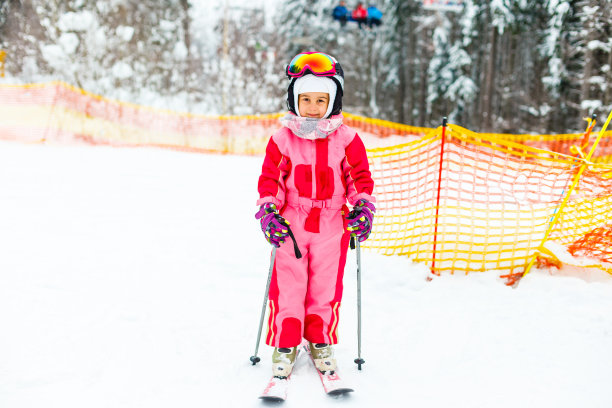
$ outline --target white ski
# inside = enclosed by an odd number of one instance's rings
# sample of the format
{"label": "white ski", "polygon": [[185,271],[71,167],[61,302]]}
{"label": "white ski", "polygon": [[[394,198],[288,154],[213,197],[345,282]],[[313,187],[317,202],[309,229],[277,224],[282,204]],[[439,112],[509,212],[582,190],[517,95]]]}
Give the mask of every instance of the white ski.
{"label": "white ski", "polygon": [[289,377],[284,379],[280,379],[273,376],[266,387],[262,393],[259,398],[262,399],[272,401],[285,401],[287,397],[287,392],[289,384]]}
{"label": "white ski", "polygon": [[314,367],[318,374],[321,380],[325,393],[329,395],[339,395],[351,392],[355,391],[346,385],[340,377],[337,371],[332,373],[328,372],[322,372],[316,368],[313,357],[308,346],[304,346],[304,347],[310,357]]}

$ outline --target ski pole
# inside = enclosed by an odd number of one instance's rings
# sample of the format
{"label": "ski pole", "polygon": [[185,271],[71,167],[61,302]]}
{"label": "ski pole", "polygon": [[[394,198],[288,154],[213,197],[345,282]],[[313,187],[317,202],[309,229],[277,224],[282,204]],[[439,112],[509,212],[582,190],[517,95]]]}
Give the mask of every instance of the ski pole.
{"label": "ski pole", "polygon": [[[260,320],[254,355],[249,358],[252,363],[252,365],[256,365],[261,359],[257,355],[259,347],[265,313],[266,308],[268,299],[269,291],[274,265],[276,255],[277,247],[273,247],[270,264],[268,277],[265,291]],[[302,255],[297,244],[297,242],[293,233],[288,225],[284,224],[288,228],[288,233],[293,241],[294,248],[294,252],[297,259],[301,259]]]}
{"label": "ski pole", "polygon": [[261,359],[257,355],[259,347],[262,329],[265,311],[267,304],[268,297],[271,280],[277,248],[273,246],[269,271],[264,298],[261,314],[256,344],[255,351],[254,355],[249,358],[252,363],[252,365],[256,365]]}
{"label": "ski pole", "polygon": [[353,243],[357,244],[356,245],[357,273],[357,299],[358,321],[358,357],[354,361],[358,366],[358,370],[361,370],[361,365],[365,363],[365,360],[361,358],[361,270],[360,247],[360,243],[358,240],[354,240],[351,236],[351,248]]}

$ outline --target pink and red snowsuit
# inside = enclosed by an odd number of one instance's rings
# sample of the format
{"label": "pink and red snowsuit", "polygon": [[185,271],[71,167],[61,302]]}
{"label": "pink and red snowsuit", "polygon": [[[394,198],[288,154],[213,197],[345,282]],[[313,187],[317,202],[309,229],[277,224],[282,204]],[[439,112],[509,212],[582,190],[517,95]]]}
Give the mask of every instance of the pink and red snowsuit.
{"label": "pink and red snowsuit", "polygon": [[326,138],[311,140],[298,137],[286,126],[274,134],[268,143],[258,187],[260,198],[257,205],[272,201],[280,210],[280,214],[289,222],[303,257],[296,259],[291,241],[281,245],[276,254],[269,294],[270,311],[266,344],[276,347],[294,347],[300,344],[303,338],[313,343],[336,344],[340,305],[343,287],[342,282],[350,235],[347,231],[345,217],[348,213],[346,201],[353,205],[361,198],[374,202],[373,191],[374,184],[371,175],[364,145],[354,130],[343,124]]}

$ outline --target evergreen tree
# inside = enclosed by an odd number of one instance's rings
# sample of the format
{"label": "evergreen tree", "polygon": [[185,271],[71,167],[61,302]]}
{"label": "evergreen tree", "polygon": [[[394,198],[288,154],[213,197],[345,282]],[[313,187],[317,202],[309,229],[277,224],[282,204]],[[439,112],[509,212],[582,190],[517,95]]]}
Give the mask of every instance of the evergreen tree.
{"label": "evergreen tree", "polygon": [[474,124],[480,122],[480,117],[475,118],[475,112],[478,106],[477,101],[480,90],[477,84],[479,70],[478,53],[473,51],[476,49],[475,45],[478,38],[478,33],[477,29],[479,8],[472,0],[467,0],[464,4],[464,10],[459,19],[459,37],[455,43],[452,54],[457,56],[455,65],[458,73],[457,78],[451,86],[449,90],[451,95],[456,95],[451,98],[457,102],[455,110],[449,114],[449,120],[455,123],[459,123],[466,127],[472,128]]}
{"label": "evergreen tree", "polygon": [[428,76],[428,86],[427,109],[432,117],[439,117],[446,116],[450,108],[447,102],[446,93],[454,79],[454,74],[452,70],[449,66],[449,60],[450,36],[451,24],[446,15],[443,14],[439,16],[437,25],[433,33],[433,45],[434,53],[429,63]]}
{"label": "evergreen tree", "polygon": [[382,100],[389,101],[381,106],[381,112],[389,119],[403,123],[417,123],[419,112],[419,93],[415,89],[420,89],[418,79],[421,66],[420,59],[421,54],[417,52],[417,34],[415,28],[424,19],[418,15],[419,7],[419,2],[412,0],[389,0],[384,8],[385,16],[383,28],[379,36],[382,44],[379,59],[380,63],[379,74]]}
{"label": "evergreen tree", "polygon": [[508,3],[508,10],[512,15],[500,40],[500,58],[497,66],[498,76],[498,96],[495,112],[498,118],[497,125],[501,132],[519,133],[542,130],[541,122],[548,112],[541,79],[545,65],[544,61],[538,53],[534,52],[542,41],[547,19],[546,6],[539,0],[514,0]]}
{"label": "evergreen tree", "polygon": [[605,104],[606,78],[606,70],[610,69],[608,63],[610,59],[612,30],[612,24],[610,14],[610,0],[586,0],[579,3],[583,6],[580,15],[580,21],[583,28],[580,32],[580,41],[583,46],[583,63],[581,79],[580,108],[583,115],[601,111]]}
{"label": "evergreen tree", "polygon": [[577,35],[581,29],[578,11],[578,2],[574,0],[549,0],[548,4],[549,20],[544,39],[540,49],[542,53],[548,60],[543,82],[549,93],[549,103],[551,108],[548,126],[558,131],[569,126],[568,120],[574,121],[579,114],[578,109],[579,87],[575,79],[579,73],[581,64],[580,60],[582,54]]}

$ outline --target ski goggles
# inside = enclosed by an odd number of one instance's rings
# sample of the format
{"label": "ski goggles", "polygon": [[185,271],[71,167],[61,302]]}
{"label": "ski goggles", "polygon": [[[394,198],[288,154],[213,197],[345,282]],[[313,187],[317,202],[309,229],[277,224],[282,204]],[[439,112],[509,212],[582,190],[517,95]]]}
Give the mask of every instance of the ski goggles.
{"label": "ski goggles", "polygon": [[306,53],[300,53],[293,58],[287,67],[286,73],[291,78],[297,78],[302,76],[308,71],[317,76],[332,76],[336,74],[336,64],[332,57],[322,52],[308,52]]}

